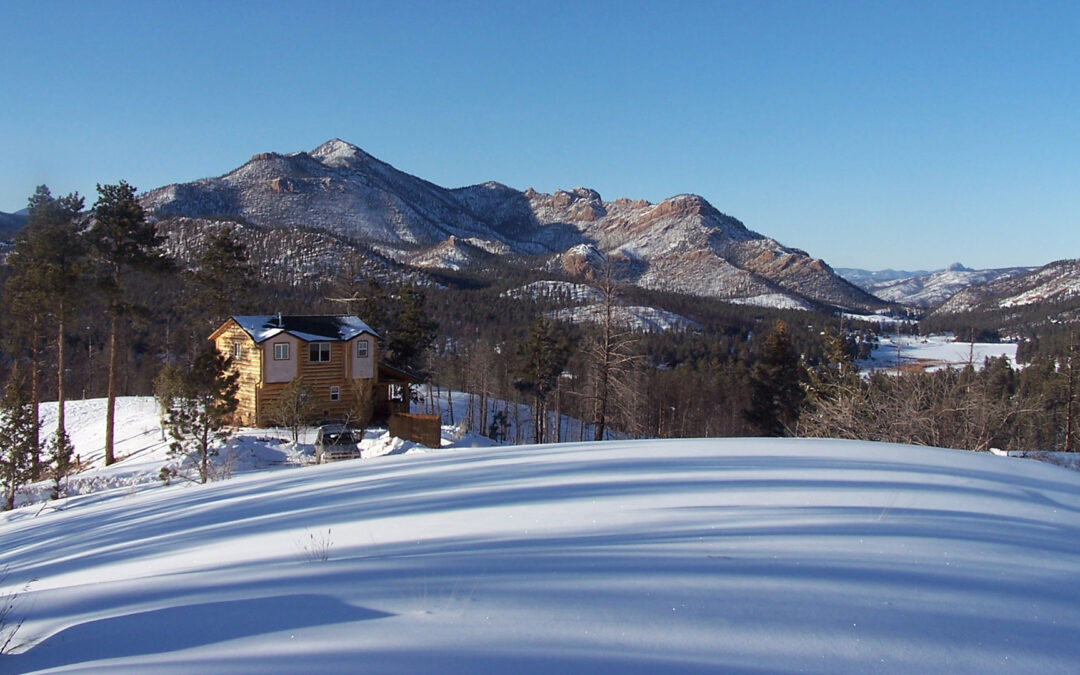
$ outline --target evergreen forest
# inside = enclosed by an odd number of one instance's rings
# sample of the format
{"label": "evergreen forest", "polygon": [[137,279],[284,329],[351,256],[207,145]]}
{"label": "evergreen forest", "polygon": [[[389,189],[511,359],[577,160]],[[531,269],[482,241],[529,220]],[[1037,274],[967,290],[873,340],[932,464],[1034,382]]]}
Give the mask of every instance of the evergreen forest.
{"label": "evergreen forest", "polygon": [[[507,293],[533,281],[566,277],[491,264],[458,272],[404,269],[398,274],[365,274],[362,258],[371,252],[339,253],[329,271],[301,283],[266,264],[253,264],[249,243],[236,236],[237,222],[220,221],[207,228],[180,257],[168,253],[159,227],[142,211],[130,184],[102,185],[92,207],[79,195],[54,196],[43,185],[29,199],[29,221],[5,250],[1,267],[0,375],[5,383],[1,435],[5,484],[66,470],[62,412],[57,430],[37,430],[37,404],[42,401],[151,394],[162,369],[188,368],[199,359],[210,333],[231,314],[356,314],[380,333],[382,360],[423,380],[413,409],[431,408],[430,399],[452,389],[469,393],[468,409],[455,411],[453,422],[506,441],[551,442],[619,437],[812,436],[886,441],[969,449],[1076,450],[1076,324],[984,313],[905,323],[899,329],[910,333],[951,331],[964,340],[1018,339],[1021,369],[1002,359],[934,372],[858,374],[854,363],[868,352],[882,327],[830,313],[766,309],[621,285],[615,265],[592,271],[590,282],[602,297],[600,321],[558,321],[553,316],[567,305],[558,299]],[[635,331],[616,321],[614,309],[625,303],[660,308],[687,317],[694,325],[660,332]],[[507,437],[509,410],[503,401],[528,404],[533,419],[516,421],[516,437]]]}

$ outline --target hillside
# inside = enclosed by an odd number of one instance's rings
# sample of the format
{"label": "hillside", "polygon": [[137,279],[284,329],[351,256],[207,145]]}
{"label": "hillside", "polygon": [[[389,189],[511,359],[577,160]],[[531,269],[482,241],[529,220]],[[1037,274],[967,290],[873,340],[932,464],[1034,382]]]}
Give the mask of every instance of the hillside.
{"label": "hillside", "polygon": [[27,216],[25,212],[9,213],[0,212],[0,242],[4,242],[11,241],[16,233],[24,226],[27,220]]}
{"label": "hillside", "polygon": [[1004,309],[1021,309],[1027,307],[1040,307],[1049,316],[1060,310],[1070,311],[1070,315],[1061,318],[1076,320],[1075,305],[1080,296],[1080,258],[1057,261],[1021,275],[1000,279],[981,286],[975,286],[958,293],[936,310],[937,314],[952,314],[964,312]]}
{"label": "hillside", "polygon": [[154,189],[141,196],[143,207],[167,229],[175,219],[204,220],[229,219],[263,229],[262,236],[275,240],[277,231],[301,228],[354,242],[396,262],[426,268],[458,269],[485,264],[494,256],[532,270],[558,265],[563,255],[582,246],[592,246],[623,261],[630,280],[644,288],[751,302],[763,297],[771,307],[781,295],[788,304],[836,306],[862,311],[884,307],[884,303],[840,278],[824,262],[750,230],[697,195],[679,195],[656,204],[631,199],[602,200],[595,191],[583,188],[543,195],[531,189],[521,192],[495,182],[450,190],[401,171],[336,138],[309,152],[257,154],[242,166],[222,176]]}
{"label": "hillside", "polygon": [[860,270],[847,270],[844,276],[861,288],[884,300],[923,309],[933,308],[940,305],[959,292],[972,287],[976,288],[1022,275],[1031,271],[1028,267],[974,270],[957,263],[945,269],[932,272],[904,273],[888,270],[879,273]]}
{"label": "hillside", "polygon": [[16,599],[22,626],[19,653],[0,659],[4,672],[355,672],[651,672],[1070,672],[1080,657],[1080,590],[1070,581],[1080,575],[1080,480],[1075,472],[1025,460],[927,448],[830,441],[728,439],[505,447],[379,458],[245,475],[207,486],[181,485],[138,493],[117,490],[104,496],[0,514],[0,565],[11,572],[0,593],[29,588]]}

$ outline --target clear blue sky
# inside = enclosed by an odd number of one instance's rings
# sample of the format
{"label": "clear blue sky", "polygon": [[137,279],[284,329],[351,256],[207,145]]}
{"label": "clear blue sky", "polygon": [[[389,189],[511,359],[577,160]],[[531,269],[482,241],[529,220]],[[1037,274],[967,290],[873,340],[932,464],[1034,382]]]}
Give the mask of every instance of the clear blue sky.
{"label": "clear blue sky", "polygon": [[0,211],[20,210],[37,184],[47,183],[56,194],[77,190],[93,203],[96,183],[125,179],[142,189],[225,173],[259,152],[309,150],[337,136],[406,171],[450,188],[496,179],[518,189],[596,188],[606,200],[622,196],[656,201],[683,192],[698,193],[751,228],[841,267],[937,268],[958,260],[975,267],[1037,265],[1080,254],[1080,2],[622,2],[63,2],[0,1]]}

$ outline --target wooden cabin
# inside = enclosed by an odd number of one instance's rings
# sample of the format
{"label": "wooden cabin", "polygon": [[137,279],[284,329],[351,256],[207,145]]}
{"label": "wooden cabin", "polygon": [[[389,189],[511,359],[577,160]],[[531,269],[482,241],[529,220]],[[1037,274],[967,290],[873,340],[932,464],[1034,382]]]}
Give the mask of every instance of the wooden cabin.
{"label": "wooden cabin", "polygon": [[362,407],[367,417],[378,420],[388,418],[391,412],[407,412],[411,395],[409,388],[416,381],[407,374],[378,363],[378,335],[365,323],[356,316],[300,316],[280,315],[231,316],[209,338],[220,352],[232,358],[232,367],[240,374],[238,395],[239,403],[233,422],[245,426],[268,426],[280,421],[273,419],[273,408],[290,382],[301,377],[313,396],[312,413],[316,420],[355,420]]}

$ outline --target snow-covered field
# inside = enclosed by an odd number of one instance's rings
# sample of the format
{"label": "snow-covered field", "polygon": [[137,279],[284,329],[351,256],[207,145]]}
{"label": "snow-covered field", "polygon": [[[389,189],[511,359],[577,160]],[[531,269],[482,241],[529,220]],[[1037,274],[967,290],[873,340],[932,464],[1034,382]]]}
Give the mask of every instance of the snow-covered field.
{"label": "snow-covered field", "polygon": [[[0,594],[19,591],[16,614],[24,620],[15,654],[0,658],[0,671],[217,673],[222,672],[710,672],[1075,672],[1080,650],[1080,473],[1030,460],[928,448],[821,440],[728,439],[462,448],[264,471],[234,471],[230,481],[111,491],[0,514],[0,567],[9,570]],[[150,445],[157,431],[135,422],[118,436]],[[150,459],[150,447],[102,473]]]}
{"label": "snow-covered field", "polygon": [[[981,368],[987,357],[1007,357],[1011,365],[1016,368],[1017,343],[974,343],[955,341],[952,335],[917,336],[901,335],[899,353],[901,368],[914,368],[930,370],[951,366],[956,367],[966,366],[970,362],[977,368]],[[861,369],[868,370],[895,369],[897,365],[897,336],[882,336],[868,360],[859,363]]]}
{"label": "snow-covered field", "polygon": [[[94,495],[99,499],[104,491],[115,490],[128,494],[162,485],[158,473],[166,465],[184,468],[179,459],[169,456],[169,442],[163,439],[156,403],[152,397],[121,397],[117,399],[116,416],[115,453],[118,463],[104,468],[105,399],[71,400],[66,404],[66,424],[81,470],[68,480],[67,491],[71,496]],[[314,428],[301,429],[298,446],[293,444],[286,429],[243,429],[222,448],[214,463],[219,474],[225,476],[249,472],[302,466],[314,463]],[[368,430],[361,447],[364,457],[429,451],[423,446],[391,437],[384,427]],[[448,427],[443,430],[445,447],[467,447],[493,444],[487,438]],[[53,488],[50,481],[26,487],[16,499],[17,506],[45,501]],[[42,403],[42,438],[50,436],[56,425],[56,407],[54,403]]]}

